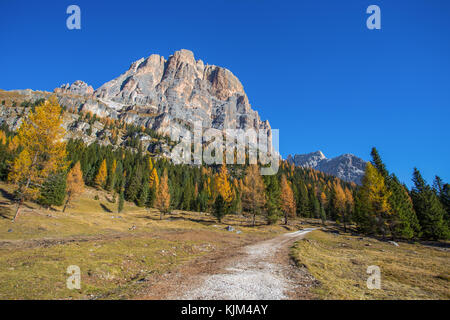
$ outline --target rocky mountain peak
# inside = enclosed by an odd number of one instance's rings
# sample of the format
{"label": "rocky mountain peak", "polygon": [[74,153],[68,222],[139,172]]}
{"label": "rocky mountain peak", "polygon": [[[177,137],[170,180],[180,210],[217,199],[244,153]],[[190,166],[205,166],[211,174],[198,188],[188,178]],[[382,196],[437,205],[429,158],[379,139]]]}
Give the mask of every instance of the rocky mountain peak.
{"label": "rocky mountain peak", "polygon": [[[117,110],[117,105],[138,108],[140,113],[126,116],[126,120],[139,122],[157,131],[164,132],[172,121],[192,122],[201,119],[204,128],[215,128],[221,130],[227,128],[245,129],[250,128],[271,130],[268,121],[261,121],[257,112],[252,109],[243,86],[239,80],[231,71],[217,66],[205,64],[202,60],[196,60],[192,51],[183,49],[177,51],[166,60],[161,56],[154,54],[146,58],[142,58],[132,64],[128,70],[118,77],[104,84],[94,92],[94,96],[100,100],[103,104]],[[139,117],[141,113],[145,113],[145,118]],[[149,118],[148,114],[154,115]]]}
{"label": "rocky mountain peak", "polygon": [[312,168],[337,177],[345,181],[361,184],[362,178],[364,174],[366,162],[363,160],[351,154],[344,154],[334,158],[328,159],[325,156],[321,151],[318,151],[306,154],[297,154],[293,156],[289,155],[287,161],[299,166]]}
{"label": "rocky mountain peak", "polygon": [[175,51],[174,54],[169,57],[169,62],[173,62],[172,61],[178,65],[182,63],[190,64],[191,65],[196,66],[196,61],[194,57],[194,53],[192,51],[185,49],[180,49],[182,50]]}
{"label": "rocky mountain peak", "polygon": [[327,158],[325,156],[321,151],[317,151],[312,153],[304,154],[297,154],[293,156],[289,155],[287,159],[290,162],[300,166],[314,168],[318,165],[319,162]]}
{"label": "rocky mountain peak", "polygon": [[69,94],[86,95],[91,95],[95,92],[94,91],[93,87],[80,80],[78,80],[71,84],[72,85],[66,84],[63,85],[59,88],[57,88],[53,91],[56,93],[65,93]]}

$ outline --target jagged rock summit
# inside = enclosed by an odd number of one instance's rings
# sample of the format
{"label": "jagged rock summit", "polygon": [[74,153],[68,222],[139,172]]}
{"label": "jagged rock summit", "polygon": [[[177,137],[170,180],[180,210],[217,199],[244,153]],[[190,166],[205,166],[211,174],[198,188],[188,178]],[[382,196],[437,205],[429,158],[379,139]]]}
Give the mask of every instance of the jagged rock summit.
{"label": "jagged rock summit", "polygon": [[65,94],[63,93],[72,94],[85,95],[83,96],[89,95],[93,95],[94,91],[93,87],[80,80],[76,80],[72,85],[68,84],[65,84],[60,87],[61,88],[57,88],[53,91],[56,93]]}
{"label": "jagged rock summit", "polygon": [[[270,122],[261,120],[257,111],[252,109],[242,84],[232,72],[219,66],[205,64],[202,60],[196,60],[192,51],[183,49],[176,52],[167,59],[155,53],[146,58],[142,58],[132,63],[129,69],[114,79],[105,83],[96,90],[85,82],[78,80],[71,84],[64,84],[53,91],[61,105],[69,111],[65,116],[63,125],[67,128],[67,138],[81,138],[87,145],[96,142],[103,144],[111,144],[111,129],[99,121],[86,120],[83,114],[94,114],[99,117],[123,121],[136,127],[148,128],[163,136],[168,135],[175,124],[191,128],[195,121],[200,121],[204,129],[215,129],[219,131],[226,129],[244,129],[267,130],[267,136],[271,139]],[[28,89],[3,92],[8,98],[4,105],[0,105],[0,124],[5,123],[12,130],[17,130],[21,123],[23,117],[29,110],[28,106],[50,96],[50,92]],[[138,138],[144,148],[153,153],[168,155],[170,147],[164,139],[152,137],[146,134],[142,133],[134,133],[133,139]],[[121,136],[114,144],[127,146],[129,137]]]}
{"label": "jagged rock summit", "polygon": [[64,85],[54,91],[58,95],[76,94],[84,96],[85,101],[75,101],[62,98],[63,102],[84,111],[89,111],[103,117],[122,118],[127,122],[150,128],[161,133],[167,133],[170,124],[175,121],[192,125],[194,121],[201,121],[203,128],[214,128],[220,130],[228,128],[239,129],[266,129],[270,132],[270,126],[268,121],[261,121],[257,112],[252,109],[242,84],[232,72],[224,68],[212,65],[204,64],[202,60],[196,60],[193,52],[183,49],[176,52],[167,59],[157,54],[153,54],[146,58],[142,58],[132,63],[128,70],[116,78],[104,84],[96,90],[81,81],[77,81],[71,85]]}
{"label": "jagged rock summit", "polygon": [[361,184],[362,178],[364,174],[366,163],[363,159],[357,157],[351,154],[345,154],[334,158],[328,159],[325,156],[320,150],[312,153],[291,155],[287,156],[287,161],[296,165],[299,166],[312,168],[337,177],[345,181]]}

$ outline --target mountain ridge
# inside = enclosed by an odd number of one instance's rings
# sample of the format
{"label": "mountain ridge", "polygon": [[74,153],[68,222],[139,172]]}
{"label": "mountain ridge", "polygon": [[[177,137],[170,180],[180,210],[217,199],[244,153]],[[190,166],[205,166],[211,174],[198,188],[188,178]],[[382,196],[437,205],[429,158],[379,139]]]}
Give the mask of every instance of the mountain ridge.
{"label": "mountain ridge", "polygon": [[286,159],[288,162],[299,166],[311,168],[337,177],[345,181],[355,183],[361,185],[365,170],[366,161],[352,154],[348,153],[329,159],[320,151],[304,154],[300,154],[288,155]]}
{"label": "mountain ridge", "polygon": [[[236,129],[244,129],[267,130],[267,135],[272,135],[269,120],[262,121],[257,111],[252,109],[242,83],[230,70],[218,66],[206,64],[200,59],[196,59],[192,51],[182,49],[175,52],[166,59],[162,56],[155,54],[133,61],[125,72],[95,89],[90,85],[81,80],[55,88],[53,92],[61,104],[75,113],[66,119],[64,125],[71,131],[67,137],[81,137],[87,144],[96,141],[108,144],[111,131],[99,122],[89,123],[74,115],[90,113],[102,118],[116,119],[135,126],[150,129],[161,135],[168,135],[171,127],[174,123],[188,125],[200,120],[204,128],[210,128],[222,131],[229,128]],[[328,160],[320,150],[309,154],[289,156],[285,160],[300,166],[313,168],[352,182],[360,183],[364,172],[365,162],[361,159],[350,154],[346,154]],[[0,123],[6,123],[11,129],[16,130],[20,124],[25,111],[17,107],[11,109],[0,107]],[[27,89],[7,91],[21,96],[22,101],[36,102],[53,94],[49,92]],[[159,151],[167,157],[170,147],[163,141],[154,143],[150,136],[142,135],[138,138],[143,142],[143,146],[151,152]],[[123,144],[127,142],[119,140]]]}
{"label": "mountain ridge", "polygon": [[221,130],[229,128],[234,129],[265,129],[271,135],[271,128],[268,120],[262,121],[259,116],[258,112],[252,109],[243,86],[237,77],[228,69],[213,65],[206,64],[200,59],[196,60],[192,51],[182,49],[173,53],[167,60],[158,54],[153,54],[146,58],[142,58],[132,63],[126,71],[115,78],[105,83],[95,90],[90,86],[82,81],[75,81],[72,85],[66,84],[54,90],[54,94],[78,94],[90,100],[81,107],[85,111],[89,111],[100,116],[121,117],[127,122],[139,124],[161,133],[167,133],[171,122],[178,121],[189,123],[196,121],[201,121],[204,128],[211,128]]}

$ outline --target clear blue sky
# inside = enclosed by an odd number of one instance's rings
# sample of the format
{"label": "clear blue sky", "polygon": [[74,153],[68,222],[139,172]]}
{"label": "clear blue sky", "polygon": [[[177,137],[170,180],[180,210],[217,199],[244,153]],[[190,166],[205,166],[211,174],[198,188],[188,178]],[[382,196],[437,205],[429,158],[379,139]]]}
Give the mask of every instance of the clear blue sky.
{"label": "clear blue sky", "polygon": [[[368,160],[371,146],[377,147],[388,167],[410,186],[412,167],[417,166],[430,183],[436,173],[448,182],[450,178],[450,1],[444,0],[320,0],[256,0],[90,1],[10,1],[2,0],[0,4],[0,53],[0,88],[6,90],[24,88],[52,90],[62,84],[80,79],[97,88],[126,70],[132,61],[156,53],[167,57],[176,50],[183,48],[192,50],[203,61],[228,68],[241,80],[252,104],[264,119],[269,119],[272,127],[280,129],[280,151],[284,157],[291,153],[306,153],[321,149],[328,158],[349,152]],[[80,6],[82,15],[81,30],[67,30],[66,25],[66,9],[71,3]],[[370,31],[366,27],[366,9],[371,3],[381,7],[382,29]]]}

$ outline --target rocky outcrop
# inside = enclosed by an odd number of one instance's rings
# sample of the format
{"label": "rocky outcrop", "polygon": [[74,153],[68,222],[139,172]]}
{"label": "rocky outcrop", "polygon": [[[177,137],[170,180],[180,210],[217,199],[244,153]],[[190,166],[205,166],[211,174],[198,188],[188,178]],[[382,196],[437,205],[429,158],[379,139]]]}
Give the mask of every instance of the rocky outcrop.
{"label": "rocky outcrop", "polygon": [[320,150],[309,154],[298,154],[293,156],[289,155],[287,161],[296,165],[299,166],[312,168],[337,177],[345,181],[361,184],[362,178],[364,174],[366,163],[363,159],[357,157],[351,154],[345,154],[334,158],[328,159],[325,156]]}
{"label": "rocky outcrop", "polygon": [[70,84],[65,84],[63,85],[59,88],[54,89],[54,93],[61,94],[70,94],[86,96],[91,96],[94,92],[94,91],[93,87],[80,80],[76,80],[73,84],[69,85]]}
{"label": "rocky outcrop", "polygon": [[[66,121],[65,125],[68,130],[68,138],[80,138],[89,144],[97,140],[101,143],[108,143],[108,131],[98,123],[92,124],[80,120],[79,114],[88,112],[103,118],[117,119],[136,126],[149,128],[163,135],[167,135],[175,123],[191,128],[195,121],[200,121],[204,129],[211,128],[220,131],[228,128],[237,129],[266,129],[270,140],[271,134],[269,121],[262,121],[256,111],[252,109],[242,84],[232,72],[224,68],[206,64],[201,60],[196,60],[192,52],[184,49],[176,52],[167,59],[156,54],[134,61],[126,72],[95,90],[85,82],[78,80],[71,84],[65,84],[53,91],[61,105],[65,107],[74,117]],[[0,123],[5,123],[14,131],[19,127],[26,108],[18,108],[21,102],[34,103],[49,97],[52,93],[27,89],[8,92],[18,96],[19,104],[0,109]],[[139,137],[144,147],[153,152],[168,153],[168,146],[162,142],[155,143],[148,137]]]}
{"label": "rocky outcrop", "polygon": [[305,154],[297,154],[293,156],[289,155],[288,154],[287,161],[288,161],[295,164],[299,166],[305,167],[316,168],[321,161],[327,158],[325,156],[321,151],[316,151],[316,152]]}
{"label": "rocky outcrop", "polygon": [[166,60],[161,56],[155,54],[132,63],[130,67],[125,73],[103,85],[94,92],[94,96],[106,105],[116,110],[127,110],[119,115],[126,120],[148,127],[160,132],[167,132],[167,127],[175,121],[185,123],[192,123],[197,120],[202,122],[203,128],[213,128],[221,130],[228,128],[245,129],[250,128],[271,130],[268,121],[261,121],[257,112],[252,109],[247,96],[242,85],[236,76],[229,70],[213,65],[205,65],[202,60],[195,60],[193,52],[184,49],[176,52]]}
{"label": "rocky outcrop", "polygon": [[[205,64],[202,60],[196,60],[192,52],[184,49],[174,53],[167,60],[163,57],[155,54],[132,63],[128,70],[116,78],[104,84],[96,90],[84,82],[79,80],[70,85],[66,84],[54,90],[59,100],[60,104],[75,112],[80,111],[90,112],[99,116],[123,120],[134,125],[146,127],[162,134],[168,134],[171,127],[174,123],[190,126],[196,121],[201,121],[204,129],[213,128],[221,131],[228,128],[237,129],[266,129],[270,139],[271,131],[269,121],[261,121],[257,112],[251,108],[248,98],[240,81],[231,71],[217,66]],[[35,101],[43,96],[39,91],[23,90],[18,93],[27,95],[29,101]]]}

